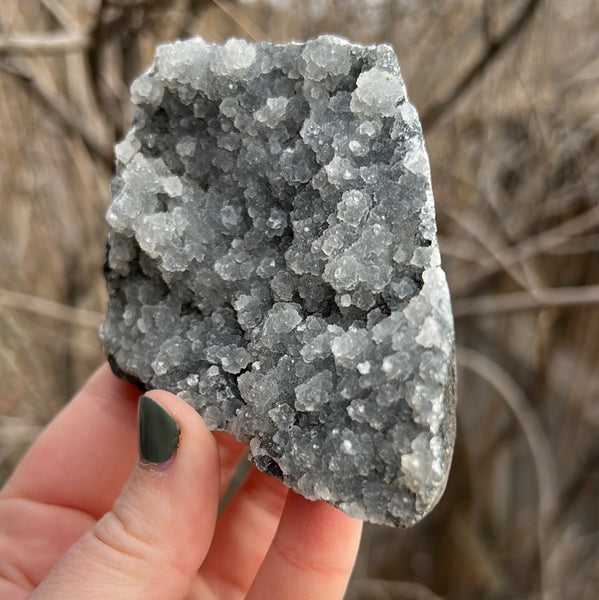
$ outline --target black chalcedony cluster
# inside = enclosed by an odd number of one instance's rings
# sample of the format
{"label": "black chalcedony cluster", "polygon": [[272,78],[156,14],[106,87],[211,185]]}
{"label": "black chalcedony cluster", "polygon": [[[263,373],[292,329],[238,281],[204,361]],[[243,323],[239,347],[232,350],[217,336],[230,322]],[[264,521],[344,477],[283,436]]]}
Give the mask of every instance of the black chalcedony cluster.
{"label": "black chalcedony cluster", "polygon": [[136,115],[130,132],[116,148],[117,168],[108,220],[110,226],[107,277],[110,300],[101,336],[114,371],[146,388],[164,388],[180,395],[198,410],[211,428],[228,430],[249,445],[251,461],[306,497],[324,499],[351,515],[379,523],[409,525],[423,517],[437,501],[445,485],[454,439],[453,325],[448,290],[439,257],[428,162],[417,112],[408,101],[395,55],[387,45],[363,47],[329,35],[304,44],[275,45],[231,40],[223,46],[208,44],[199,38],[159,47],[154,65],[131,86]]}

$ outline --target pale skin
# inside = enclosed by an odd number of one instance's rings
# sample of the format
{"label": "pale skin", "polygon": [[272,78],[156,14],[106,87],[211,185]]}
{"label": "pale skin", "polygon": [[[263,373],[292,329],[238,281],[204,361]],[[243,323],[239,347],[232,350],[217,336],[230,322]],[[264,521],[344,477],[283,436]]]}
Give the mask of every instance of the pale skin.
{"label": "pale skin", "polygon": [[162,390],[147,393],[176,419],[181,431],[178,448],[171,462],[155,465],[139,460],[137,446],[137,388],[114,377],[106,365],[100,368],[40,436],[0,493],[0,598],[7,600],[81,598],[103,600],[207,600],[228,599],[331,600],[342,599],[356,558],[362,524],[321,501],[311,502],[290,491],[279,482],[253,469],[224,511],[217,516],[219,500],[240,460],[244,460],[246,448],[227,433],[211,433],[197,413],[180,399]]}

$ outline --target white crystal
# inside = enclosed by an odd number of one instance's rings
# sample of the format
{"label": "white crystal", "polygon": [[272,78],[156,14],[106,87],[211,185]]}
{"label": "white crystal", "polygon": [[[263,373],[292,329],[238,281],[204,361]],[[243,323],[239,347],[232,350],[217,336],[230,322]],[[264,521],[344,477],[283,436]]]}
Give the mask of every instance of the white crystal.
{"label": "white crystal", "polygon": [[295,387],[295,395],[296,399],[294,404],[296,409],[302,411],[311,411],[322,410],[325,404],[329,401],[331,393],[333,389],[332,374],[328,371],[324,371],[311,378],[306,382]]}
{"label": "white crystal", "polygon": [[374,67],[369,70],[362,72],[358,78],[356,89],[352,94],[351,109],[367,116],[381,115],[385,117],[390,117],[396,114],[398,105],[405,101],[406,93],[403,81],[387,71],[378,67]]}

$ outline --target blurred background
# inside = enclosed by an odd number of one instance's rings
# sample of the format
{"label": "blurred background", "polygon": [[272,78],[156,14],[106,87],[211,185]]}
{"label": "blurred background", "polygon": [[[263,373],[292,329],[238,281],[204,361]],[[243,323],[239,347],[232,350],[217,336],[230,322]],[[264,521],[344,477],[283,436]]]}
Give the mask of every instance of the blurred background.
{"label": "blurred background", "polygon": [[447,494],[429,517],[409,531],[367,526],[348,599],[513,599],[560,598],[587,600],[599,598],[599,62],[599,3],[591,0],[161,0],[1,0],[0,17],[0,484],[38,432],[103,359],[96,331],[106,302],[102,271],[114,143],[127,131],[131,116],[127,90],[132,79],[150,64],[157,43],[194,35],[219,43],[230,37],[281,42],[333,32],[363,43],[388,42],[397,52],[411,99],[421,114],[432,167],[441,248],[453,298],[459,349],[459,433]]}

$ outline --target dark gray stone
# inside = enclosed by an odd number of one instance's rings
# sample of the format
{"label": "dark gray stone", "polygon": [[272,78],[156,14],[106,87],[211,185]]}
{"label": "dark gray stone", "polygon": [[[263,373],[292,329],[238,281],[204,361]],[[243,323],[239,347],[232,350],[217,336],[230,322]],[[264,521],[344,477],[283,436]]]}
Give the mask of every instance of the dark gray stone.
{"label": "dark gray stone", "polygon": [[196,39],[159,47],[154,65],[131,86],[136,111],[131,131],[116,148],[117,168],[108,220],[110,226],[107,277],[110,300],[101,336],[114,371],[146,388],[163,388],[178,394],[197,409],[211,428],[228,430],[250,446],[250,461],[308,498],[325,500],[351,515],[374,522],[406,526],[415,523],[435,505],[445,487],[455,436],[453,347],[454,335],[449,295],[439,256],[428,161],[417,112],[408,101],[394,52],[386,45],[362,47],[328,35],[304,44],[275,45],[231,40],[221,47]]}

